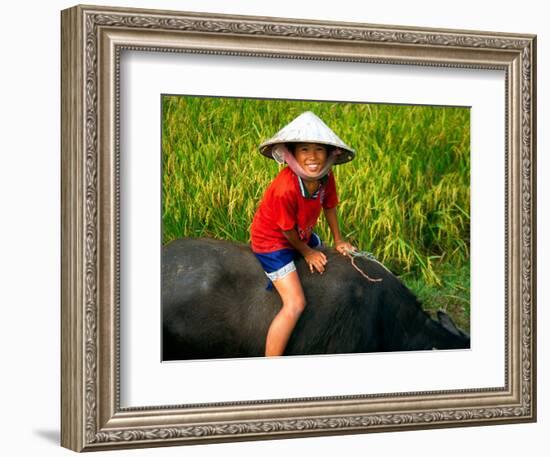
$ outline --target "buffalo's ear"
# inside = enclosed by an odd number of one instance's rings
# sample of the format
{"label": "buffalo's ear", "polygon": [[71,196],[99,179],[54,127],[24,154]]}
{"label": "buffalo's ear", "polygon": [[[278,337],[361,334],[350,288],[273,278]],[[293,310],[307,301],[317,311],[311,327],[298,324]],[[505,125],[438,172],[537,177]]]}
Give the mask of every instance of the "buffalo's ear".
{"label": "buffalo's ear", "polygon": [[440,323],[446,330],[453,334],[457,336],[463,337],[468,336],[463,332],[457,328],[455,324],[452,320],[449,315],[447,315],[444,311],[440,310],[437,312],[437,316]]}

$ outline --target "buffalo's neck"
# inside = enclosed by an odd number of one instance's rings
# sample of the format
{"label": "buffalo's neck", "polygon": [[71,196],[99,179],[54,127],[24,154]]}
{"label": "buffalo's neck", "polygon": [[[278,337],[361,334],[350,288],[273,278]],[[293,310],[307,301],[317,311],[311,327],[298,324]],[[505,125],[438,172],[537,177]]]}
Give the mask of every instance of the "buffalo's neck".
{"label": "buffalo's neck", "polygon": [[429,324],[434,344],[433,349],[470,349],[470,341],[469,337],[462,335],[453,333],[446,329],[437,321],[430,320]]}
{"label": "buffalo's neck", "polygon": [[469,341],[466,337],[452,333],[447,330],[438,322],[433,320],[427,315],[424,312],[420,311],[417,317],[409,321],[409,325],[405,325],[401,335],[396,335],[396,339],[403,338],[402,342],[404,350],[460,349],[465,348],[469,348]]}
{"label": "buffalo's neck", "polygon": [[405,310],[398,310],[395,315],[388,318],[385,327],[385,342],[386,350],[391,351],[404,350],[406,351],[432,349],[431,342],[435,333],[429,322],[429,318],[425,313],[418,309],[407,309]]}
{"label": "buffalo's neck", "polygon": [[380,311],[380,324],[383,336],[383,346],[382,350],[387,351],[409,350],[426,349],[421,347],[424,342],[422,336],[425,332],[426,323],[429,319],[425,312],[422,311],[414,295],[396,278],[388,278],[384,288],[383,307]]}
{"label": "buffalo's neck", "polygon": [[464,348],[469,347],[469,339],[457,333],[453,333],[446,329],[438,322],[433,320],[422,308],[415,296],[397,278],[387,277],[384,287],[383,307],[380,311],[380,324],[382,331],[382,351],[399,351]]}

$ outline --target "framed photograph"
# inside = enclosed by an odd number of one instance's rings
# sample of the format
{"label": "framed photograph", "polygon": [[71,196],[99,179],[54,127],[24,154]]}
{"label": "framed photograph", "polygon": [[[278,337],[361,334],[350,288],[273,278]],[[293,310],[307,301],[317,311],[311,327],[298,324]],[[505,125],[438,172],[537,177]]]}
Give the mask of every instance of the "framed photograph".
{"label": "framed photograph", "polygon": [[[525,422],[536,421],[536,237],[535,190],[536,36],[528,35],[85,6],[62,11],[62,446],[82,451]],[[271,270],[272,252],[309,245],[315,256],[298,255],[284,261],[285,276],[291,261],[302,284],[305,302],[278,357],[268,357],[268,335],[285,298],[279,266]],[[268,190],[287,175],[298,199],[318,204],[313,224],[278,224],[279,246],[258,238],[262,208],[274,205]]]}

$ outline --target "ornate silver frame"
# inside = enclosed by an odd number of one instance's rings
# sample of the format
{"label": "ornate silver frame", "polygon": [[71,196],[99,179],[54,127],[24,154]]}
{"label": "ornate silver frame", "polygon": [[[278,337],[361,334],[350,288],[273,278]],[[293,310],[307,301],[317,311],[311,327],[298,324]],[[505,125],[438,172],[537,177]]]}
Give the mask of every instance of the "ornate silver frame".
{"label": "ornate silver frame", "polygon": [[[399,27],[272,18],[97,7],[78,6],[62,11],[62,422],[61,445],[77,451],[323,435],[536,421],[536,302],[535,165],[536,36],[527,35]],[[180,52],[398,64],[504,70],[506,75],[506,267],[506,387],[459,391],[374,395],[190,406],[147,407],[136,409],[121,409],[119,400],[118,337],[118,177],[119,55],[126,49],[167,52]]]}

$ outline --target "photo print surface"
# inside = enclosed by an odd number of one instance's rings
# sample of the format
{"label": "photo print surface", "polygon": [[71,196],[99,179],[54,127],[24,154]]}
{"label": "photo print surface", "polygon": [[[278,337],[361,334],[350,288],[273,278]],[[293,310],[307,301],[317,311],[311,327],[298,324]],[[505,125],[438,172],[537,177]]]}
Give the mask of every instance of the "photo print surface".
{"label": "photo print surface", "polygon": [[162,360],[214,359],[470,348],[470,108],[458,107],[162,95]]}

